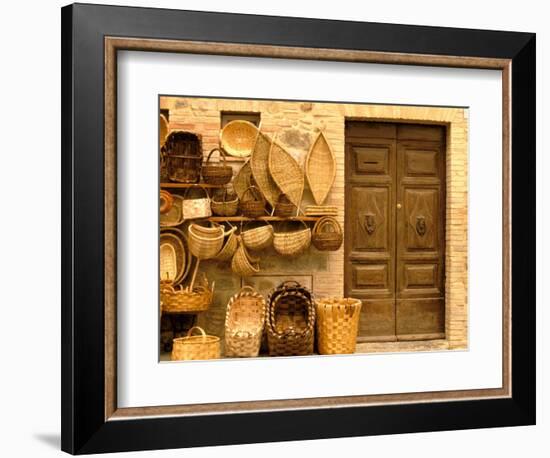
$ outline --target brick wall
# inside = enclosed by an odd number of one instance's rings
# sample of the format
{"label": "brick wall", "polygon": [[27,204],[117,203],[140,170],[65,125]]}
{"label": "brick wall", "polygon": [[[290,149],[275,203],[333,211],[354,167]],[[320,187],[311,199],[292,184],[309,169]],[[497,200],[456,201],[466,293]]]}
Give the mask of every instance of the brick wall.
{"label": "brick wall", "polygon": [[[344,179],[345,119],[354,119],[443,123],[448,125],[447,154],[446,275],[446,340],[434,342],[399,342],[384,344],[363,344],[359,351],[418,350],[437,348],[465,348],[467,344],[467,121],[465,109],[417,107],[247,100],[161,97],[160,107],[170,111],[169,130],[188,130],[202,134],[204,154],[218,146],[222,111],[249,112],[261,112],[261,129],[276,140],[303,165],[307,152],[318,131],[323,131],[336,157],[337,171],[334,185],[325,203],[339,206],[339,223],[344,224]],[[261,260],[262,274],[268,277],[286,273],[285,278],[294,275],[311,277],[314,294],[319,296],[342,295],[344,291],[343,246],[338,252],[320,253],[313,248],[306,254],[293,260],[286,260],[269,253]],[[229,297],[240,287],[240,279],[228,274],[228,267],[209,262],[204,264],[208,276],[216,281],[216,297],[212,309],[199,319],[209,332],[222,336],[225,305]],[[306,181],[303,205],[313,203]],[[231,163],[237,168],[244,162],[238,160]]]}

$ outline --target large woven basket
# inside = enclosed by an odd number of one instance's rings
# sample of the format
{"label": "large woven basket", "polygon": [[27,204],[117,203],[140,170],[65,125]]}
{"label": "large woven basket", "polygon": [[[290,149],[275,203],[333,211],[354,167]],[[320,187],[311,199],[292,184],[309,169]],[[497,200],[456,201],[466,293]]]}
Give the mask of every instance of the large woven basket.
{"label": "large woven basket", "polygon": [[166,231],[161,231],[159,252],[160,252],[159,272],[161,281],[167,281],[176,284],[180,283],[186,273],[188,272],[190,264],[190,254],[187,248],[187,244],[185,238],[175,233]]}
{"label": "large woven basket", "polygon": [[216,256],[216,260],[224,262],[230,261],[235,253],[238,247],[238,238],[236,234],[235,235],[236,227],[226,233],[227,235],[224,244],[222,248]]}
{"label": "large woven basket", "polygon": [[265,209],[266,203],[265,199],[258,188],[252,184],[246,189],[241,198],[239,206],[243,216],[250,218],[257,218],[261,216],[265,215]]}
{"label": "large woven basket", "polygon": [[[215,148],[211,150],[202,166],[202,176],[205,183],[213,185],[224,185],[230,182],[233,174],[233,170],[231,166],[227,165],[225,155],[220,148]],[[220,161],[216,163],[210,162],[211,156],[216,150],[220,156]]]}
{"label": "large woven basket", "polygon": [[272,245],[273,237],[273,228],[270,224],[266,222],[265,225],[260,226],[249,229],[244,229],[241,234],[242,240],[246,248],[259,251],[267,248]]}
{"label": "large woven basket", "polygon": [[200,260],[215,258],[222,248],[224,240],[224,230],[222,226],[213,224],[213,227],[207,227],[201,226],[195,223],[191,223],[188,228],[188,242],[191,253]]}
{"label": "large woven basket", "polygon": [[173,181],[187,183],[197,183],[200,179],[200,175],[203,157],[201,136],[192,132],[178,131],[174,131],[167,136],[166,141],[162,149],[163,159],[169,179]]}
{"label": "large woven basket", "polygon": [[195,313],[208,310],[212,300],[214,288],[214,283],[212,283],[212,288],[203,285],[195,287],[192,292],[182,286],[174,287],[168,284],[161,284],[160,298],[162,305],[162,313]]}
{"label": "large woven basket", "polygon": [[316,301],[317,321],[317,343],[319,354],[347,354],[354,353],[356,349],[356,343],[361,306],[361,300],[350,298],[329,298]]}
{"label": "large woven basket", "polygon": [[329,216],[325,216],[318,220],[315,225],[312,232],[312,243],[319,251],[335,251],[339,249],[343,242],[343,235],[341,226],[335,218]]}
{"label": "large woven basket", "polygon": [[300,207],[304,189],[304,172],[296,160],[282,147],[273,140],[269,156],[269,171],[273,180],[282,193],[286,194],[288,198],[296,207]]}
{"label": "large woven basket", "polygon": [[323,133],[319,132],[308,153],[305,162],[305,174],[307,178],[311,192],[317,205],[322,205],[326,198],[334,182],[336,173],[336,161],[333,153]]}
{"label": "large woven basket", "polygon": [[211,200],[211,205],[212,213],[219,216],[234,216],[238,213],[239,205],[239,200],[238,196],[234,193],[229,193],[226,187],[224,187],[221,193],[215,193]]}
{"label": "large woven basket", "polygon": [[[216,336],[207,335],[203,329],[197,326],[190,329],[185,337],[177,338],[173,340],[173,346],[171,356],[171,361],[188,360],[201,360],[218,359],[221,357],[220,342],[220,338]],[[197,329],[200,333],[200,335],[192,335]]]}
{"label": "large woven basket", "polygon": [[253,151],[258,133],[258,128],[253,124],[244,120],[235,120],[226,124],[220,133],[220,143],[223,149],[229,154],[236,157],[248,157]]}
{"label": "large woven basket", "polygon": [[283,256],[291,257],[301,254],[309,248],[311,241],[311,230],[302,220],[301,222],[304,226],[304,228],[290,231],[278,231],[274,233],[273,246],[276,252]]}
{"label": "large woven basket", "polygon": [[269,354],[275,356],[307,355],[313,353],[315,316],[315,308],[311,293],[306,289],[297,283],[290,283],[286,282],[274,289],[269,295],[266,316],[266,325]]}
{"label": "large woven basket", "polygon": [[[160,235],[160,239],[162,244],[163,236],[170,235],[176,237],[183,244],[183,248],[186,260],[184,261],[183,272],[180,278],[173,281],[169,281],[169,283],[173,283],[173,286],[183,282],[186,278],[190,271],[192,263],[192,258],[190,250],[189,250],[187,238],[184,232],[178,228],[174,227],[169,227],[167,228],[161,228]],[[160,277],[161,281],[165,281],[165,275],[163,276],[160,270]],[[162,260],[161,263],[162,266]]]}
{"label": "large woven basket", "polygon": [[246,277],[251,276],[259,272],[260,268],[258,263],[258,259],[252,258],[248,253],[243,243],[241,238],[239,236],[238,243],[238,247],[232,259],[231,265],[233,273],[241,277]]}
{"label": "large woven basket", "polygon": [[229,300],[227,307],[225,325],[225,354],[229,357],[253,357],[258,356],[264,327],[266,307],[265,298],[250,286],[245,286]]}

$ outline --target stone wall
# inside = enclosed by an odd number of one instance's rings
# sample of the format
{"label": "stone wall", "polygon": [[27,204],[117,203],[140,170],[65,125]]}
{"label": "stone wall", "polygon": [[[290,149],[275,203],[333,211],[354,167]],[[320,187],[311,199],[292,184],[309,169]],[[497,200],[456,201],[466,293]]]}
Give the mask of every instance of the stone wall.
{"label": "stone wall", "polygon": [[[323,131],[336,157],[337,171],[334,185],[325,203],[340,207],[338,218],[343,227],[344,217],[344,177],[345,119],[356,119],[440,123],[448,125],[447,166],[446,271],[446,341],[380,344],[362,344],[365,351],[395,351],[401,344],[404,349],[431,349],[435,345],[439,348],[464,348],[467,344],[467,127],[466,111],[462,109],[303,102],[165,97],[160,98],[160,108],[169,110],[169,130],[191,130],[202,134],[204,154],[218,146],[222,112],[261,112],[261,130],[275,139],[303,165],[307,153],[319,130]],[[304,282],[311,281],[314,294],[319,296],[342,295],[344,291],[343,246],[338,252],[320,253],[313,248],[299,258],[287,260],[268,253],[261,259],[262,278],[252,280],[265,294],[278,275],[286,279],[294,275]],[[222,336],[225,305],[229,297],[240,287],[240,279],[228,273],[229,267],[206,261],[203,266],[209,278],[216,281],[216,295],[212,310],[199,319],[211,333]],[[306,181],[303,206],[313,202]],[[236,169],[243,164],[242,160],[231,160]]]}

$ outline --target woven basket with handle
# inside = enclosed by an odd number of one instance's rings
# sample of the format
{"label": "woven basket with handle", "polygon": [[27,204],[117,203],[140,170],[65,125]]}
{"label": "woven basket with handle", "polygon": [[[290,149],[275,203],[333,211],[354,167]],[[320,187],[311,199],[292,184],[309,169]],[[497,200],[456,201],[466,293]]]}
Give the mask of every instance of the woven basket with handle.
{"label": "woven basket with handle", "polygon": [[281,194],[278,199],[275,205],[274,212],[274,216],[285,218],[291,217],[291,216],[295,215],[297,211],[297,207],[289,200],[287,194]]}
{"label": "woven basket with handle", "polygon": [[307,289],[295,282],[284,282],[271,292],[268,299],[268,305],[266,315],[266,325],[269,354],[275,356],[307,355],[313,353],[315,317],[315,309],[312,295]]}
{"label": "woven basket with handle", "polygon": [[161,284],[160,297],[162,305],[161,309],[163,313],[195,313],[208,310],[212,300],[214,288],[214,282],[211,288],[201,285],[195,287],[192,292],[182,286],[174,287],[169,284]]}
{"label": "woven basket with handle", "polygon": [[227,188],[224,188],[220,195],[215,194],[211,200],[211,207],[212,211],[215,215],[222,216],[234,216],[238,213],[239,205],[239,199],[237,195],[233,193],[228,192]]}
{"label": "woven basket with handle", "polygon": [[264,215],[266,203],[265,199],[257,187],[251,184],[245,191],[242,196],[240,203],[240,208],[243,216],[251,218],[256,218]]}
{"label": "woven basket with handle", "polygon": [[174,131],[168,135],[161,151],[163,164],[165,164],[167,174],[170,180],[178,182],[189,183],[197,183],[200,179],[201,166],[203,158],[202,149],[202,140],[200,135],[191,132],[179,131]]}
{"label": "woven basket with handle", "polygon": [[[173,340],[173,346],[171,356],[171,361],[186,360],[198,360],[219,359],[221,355],[220,344],[220,338],[216,336],[207,335],[203,329],[197,326],[190,329],[185,337],[177,338]],[[201,335],[193,335],[193,331],[199,331]]]}
{"label": "woven basket with handle", "polygon": [[216,257],[222,248],[224,240],[224,230],[222,226],[213,224],[212,227],[205,227],[195,223],[191,223],[188,228],[188,240],[189,248],[192,254],[199,259],[210,259]]}
{"label": "woven basket with handle", "polygon": [[343,235],[341,226],[335,218],[329,216],[325,216],[318,220],[313,228],[312,237],[312,243],[319,251],[335,251],[339,249],[343,242]]}
{"label": "woven basket with handle", "polygon": [[351,298],[329,298],[316,301],[317,321],[317,343],[319,354],[350,354],[355,352],[361,306],[362,304],[360,300]]}
{"label": "woven basket with handle", "polygon": [[[215,148],[211,150],[202,166],[201,174],[205,183],[213,185],[224,185],[230,182],[233,174],[233,170],[231,166],[227,164],[224,152],[219,148]],[[211,156],[216,150],[219,154],[220,160],[218,163],[210,162]]]}
{"label": "woven basket with handle", "polygon": [[253,357],[258,356],[263,332],[265,319],[266,303],[264,297],[250,286],[244,286],[238,293],[231,297],[227,306],[225,325],[225,352],[227,357]]}

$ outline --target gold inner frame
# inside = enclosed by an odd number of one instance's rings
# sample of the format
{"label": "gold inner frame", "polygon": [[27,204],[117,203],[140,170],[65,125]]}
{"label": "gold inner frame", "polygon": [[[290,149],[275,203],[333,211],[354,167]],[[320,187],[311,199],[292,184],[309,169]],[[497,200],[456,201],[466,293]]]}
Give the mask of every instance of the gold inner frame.
{"label": "gold inner frame", "polygon": [[[511,226],[511,194],[510,145],[511,59],[499,59],[393,53],[256,45],[105,37],[105,44],[105,214],[105,420],[127,419],[151,416],[196,415],[262,411],[344,407],[383,404],[430,402],[473,399],[511,397],[511,290],[511,266],[510,262]],[[346,396],[298,399],[161,406],[148,406],[132,408],[118,408],[116,398],[117,388],[116,365],[116,225],[116,120],[117,54],[120,50],[242,56],[394,64],[400,64],[493,69],[502,70],[503,108],[502,126],[503,192],[503,271],[502,305],[503,309],[502,351],[503,384],[502,388],[425,392],[396,394]]]}

